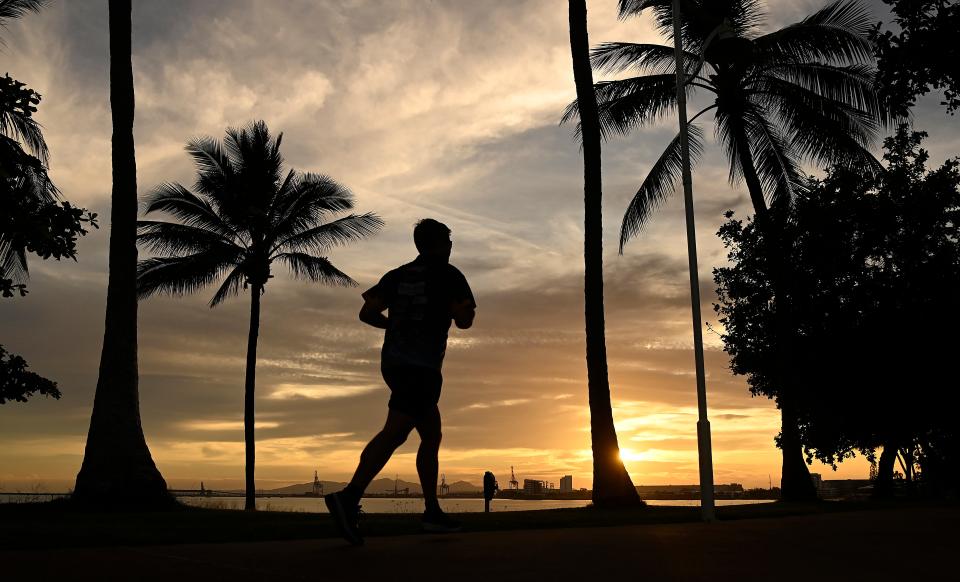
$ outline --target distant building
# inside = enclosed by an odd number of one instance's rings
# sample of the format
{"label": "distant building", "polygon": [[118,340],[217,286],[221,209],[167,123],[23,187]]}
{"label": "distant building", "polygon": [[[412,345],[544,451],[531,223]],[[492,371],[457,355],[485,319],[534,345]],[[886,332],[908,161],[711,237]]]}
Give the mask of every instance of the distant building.
{"label": "distant building", "polygon": [[573,484],[571,475],[566,475],[568,476],[563,476],[560,480],[560,493],[570,492],[574,491],[573,490]]}
{"label": "distant building", "polygon": [[547,487],[545,481],[539,480],[528,479],[524,479],[524,483],[523,488],[525,494],[531,494],[535,495],[544,493]]}
{"label": "distant building", "polygon": [[823,480],[821,474],[817,473],[810,473],[811,480],[815,488],[818,492],[822,490],[823,486]]}
{"label": "distant building", "polygon": [[874,482],[862,479],[847,479],[845,480],[823,480],[821,487],[819,491],[821,497],[825,499],[861,499],[869,497],[871,495]]}

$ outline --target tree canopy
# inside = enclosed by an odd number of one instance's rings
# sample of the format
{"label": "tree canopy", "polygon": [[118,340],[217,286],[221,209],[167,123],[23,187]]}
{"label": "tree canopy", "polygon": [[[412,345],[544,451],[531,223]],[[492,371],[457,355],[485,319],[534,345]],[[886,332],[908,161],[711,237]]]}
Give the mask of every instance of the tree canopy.
{"label": "tree canopy", "polygon": [[960,7],[955,0],[883,0],[892,10],[898,30],[883,30],[879,23],[871,35],[875,39],[879,73],[878,78],[884,95],[898,113],[904,114],[915,104],[917,97],[927,94],[932,89],[943,89],[945,99],[941,102],[952,115],[960,106],[960,48],[955,37],[960,29]]}
{"label": "tree canopy", "polygon": [[813,179],[781,219],[785,256],[780,268],[786,269],[787,297],[777,298],[770,282],[771,261],[763,251],[764,235],[754,222],[737,220],[731,211],[719,234],[728,249],[730,265],[713,270],[720,300],[714,307],[724,327],[723,339],[733,373],[746,376],[752,394],[780,399],[773,354],[777,343],[772,306],[775,302],[788,310],[796,332],[790,345],[797,363],[801,436],[808,457],[835,464],[859,451],[871,456],[877,447],[917,448],[929,468],[946,455],[956,455],[956,433],[950,418],[958,402],[952,360],[960,347],[957,335],[944,328],[946,314],[954,310],[960,275],[960,164],[953,159],[934,170],[927,170],[928,153],[919,146],[925,134],[902,128],[885,142],[885,169],[871,176],[845,167],[833,167],[822,181]]}

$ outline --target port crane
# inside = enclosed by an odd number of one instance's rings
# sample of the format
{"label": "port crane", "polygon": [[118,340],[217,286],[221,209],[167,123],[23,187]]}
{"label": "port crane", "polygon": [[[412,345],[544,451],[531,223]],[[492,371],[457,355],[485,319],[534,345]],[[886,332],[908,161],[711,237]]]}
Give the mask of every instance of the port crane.
{"label": "port crane", "polygon": [[315,470],[313,483],[312,488],[312,495],[315,497],[322,497],[324,494],[324,490],[323,485],[320,481],[318,475],[318,471]]}
{"label": "port crane", "polygon": [[509,486],[510,490],[514,490],[515,491],[519,490],[519,481],[516,479],[513,466],[511,466],[511,478],[509,482]]}
{"label": "port crane", "polygon": [[439,487],[439,494],[441,497],[449,495],[450,490],[450,486],[446,483],[445,474],[441,474],[441,481]]}
{"label": "port crane", "polygon": [[402,493],[404,495],[409,495],[409,487],[401,489],[399,487],[399,478],[396,474],[395,479],[394,496],[398,496]]}

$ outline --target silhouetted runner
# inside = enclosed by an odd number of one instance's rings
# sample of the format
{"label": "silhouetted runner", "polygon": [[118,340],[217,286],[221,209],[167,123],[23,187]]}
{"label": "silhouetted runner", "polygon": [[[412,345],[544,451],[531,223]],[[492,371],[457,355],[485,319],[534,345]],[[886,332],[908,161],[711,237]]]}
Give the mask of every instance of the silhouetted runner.
{"label": "silhouetted runner", "polygon": [[342,491],[325,496],[325,501],[342,535],[353,544],[364,543],[357,525],[360,500],[365,489],[386,464],[394,452],[415,428],[421,437],[416,463],[426,507],[422,523],[426,531],[441,532],[459,531],[461,525],[441,511],[437,497],[438,453],[441,440],[441,420],[438,404],[442,383],[441,371],[451,320],[461,329],[472,327],[476,304],[464,275],[449,262],[452,245],[449,227],[435,220],[423,219],[415,226],[413,236],[419,255],[415,260],[389,272],[373,287],[362,294],[365,302],[359,314],[360,320],[369,325],[386,330],[381,356],[382,375],[391,392],[385,426],[364,449],[352,480]]}

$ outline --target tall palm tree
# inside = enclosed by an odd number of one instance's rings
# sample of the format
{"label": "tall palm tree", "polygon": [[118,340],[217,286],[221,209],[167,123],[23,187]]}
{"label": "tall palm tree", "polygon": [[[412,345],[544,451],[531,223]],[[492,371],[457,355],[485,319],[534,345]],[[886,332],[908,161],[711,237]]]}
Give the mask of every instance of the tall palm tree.
{"label": "tall palm tree", "polygon": [[591,69],[585,0],[569,0],[569,20],[572,61],[578,101],[581,105],[581,131],[584,162],[584,190],[585,220],[584,227],[586,352],[593,460],[593,503],[598,506],[640,505],[640,499],[619,455],[618,441],[614,425],[606,357],[602,262],[602,200],[601,135]]}
{"label": "tall palm tree", "polygon": [[[682,0],[682,36],[689,82],[684,92],[690,97],[705,92],[712,101],[692,117],[688,135],[694,157],[703,149],[702,133],[692,122],[706,113],[712,113],[716,136],[728,158],[730,182],[746,184],[758,223],[769,233],[770,253],[781,256],[776,248],[789,242],[779,240],[769,208],[790,203],[795,193],[804,187],[800,163],[845,164],[871,169],[880,166],[868,149],[881,126],[892,122],[877,93],[872,48],[867,36],[872,26],[868,11],[858,0],[836,0],[801,21],[764,35],[757,30],[765,17],[759,0]],[[605,43],[592,51],[593,64],[612,73],[635,71],[637,76],[595,84],[603,135],[624,134],[660,119],[677,105],[674,47],[653,44]],[[782,416],[780,443],[783,453],[782,495],[786,499],[807,499],[815,496],[799,438],[797,413],[791,398],[789,363],[790,326],[785,309],[777,308],[781,389],[778,401]],[[639,233],[653,211],[671,194],[681,175],[679,134],[673,139],[650,170],[626,210],[621,229],[620,248]],[[619,0],[620,18],[627,18],[650,8],[659,32],[672,39],[672,0]],[[775,275],[773,283],[782,304],[787,301],[787,283]],[[565,111],[565,121],[578,115],[576,102]]]}
{"label": "tall palm tree", "polygon": [[109,251],[109,271],[104,338],[97,386],[83,463],[76,480],[74,499],[86,502],[164,503],[170,500],[165,481],[156,467],[144,438],[139,411],[137,343],[137,250],[136,245],[137,197],[136,166],[133,131],[134,115],[134,90],[131,55],[132,13],[131,0],[109,0],[110,94],[113,126],[112,147],[112,200]]}
{"label": "tall palm tree", "polygon": [[177,183],[162,184],[147,198],[145,213],[164,212],[180,222],[139,221],[138,243],[160,256],[140,261],[138,268],[139,296],[143,298],[159,293],[178,295],[196,292],[209,284],[221,282],[209,304],[212,308],[245,289],[250,290],[251,310],[247,350],[244,421],[246,453],[246,510],[255,510],[255,462],[254,407],[256,359],[262,296],[275,261],[285,265],[293,276],[314,282],[336,285],[357,285],[350,277],[336,268],[324,255],[334,247],[357,241],[378,232],[384,223],[376,214],[351,214],[334,219],[337,214],[353,209],[353,197],[350,191],[327,176],[285,169],[280,150],[282,134],[273,139],[264,121],[257,121],[242,129],[228,129],[223,143],[208,137],[191,140],[186,148],[198,168],[194,192]]}

